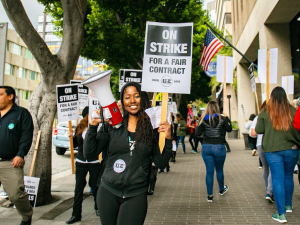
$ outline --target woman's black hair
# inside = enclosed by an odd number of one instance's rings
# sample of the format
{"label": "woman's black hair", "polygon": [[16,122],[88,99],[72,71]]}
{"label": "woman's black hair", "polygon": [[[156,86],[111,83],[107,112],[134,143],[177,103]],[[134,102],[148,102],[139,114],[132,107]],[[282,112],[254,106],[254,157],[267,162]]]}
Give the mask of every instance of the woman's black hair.
{"label": "woman's black hair", "polygon": [[143,142],[149,144],[153,144],[153,142],[157,141],[158,133],[153,130],[149,116],[146,114],[145,110],[151,107],[151,105],[148,96],[146,92],[141,91],[141,85],[137,83],[131,82],[125,84],[122,88],[120,95],[122,105],[123,109],[123,114],[124,122],[127,123],[128,119],[128,113],[125,108],[124,105],[123,98],[125,90],[129,87],[135,87],[139,94],[141,98],[140,110],[139,110],[137,114],[138,118],[135,137],[137,142]]}
{"label": "woman's black hair", "polygon": [[255,114],[251,114],[249,118],[250,121],[253,121],[256,116]]}

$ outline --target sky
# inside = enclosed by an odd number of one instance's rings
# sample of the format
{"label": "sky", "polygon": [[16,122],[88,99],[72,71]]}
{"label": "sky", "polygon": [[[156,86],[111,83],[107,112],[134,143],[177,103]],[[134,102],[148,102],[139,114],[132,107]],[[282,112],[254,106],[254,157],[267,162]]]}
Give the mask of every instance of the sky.
{"label": "sky", "polygon": [[[21,0],[28,16],[32,23],[34,28],[37,28],[38,24],[38,17],[39,15],[43,15],[44,7],[41,3],[40,5],[36,0]],[[14,29],[3,7],[2,3],[0,3],[0,23],[3,22],[7,22],[9,23],[9,27],[10,29]]]}
{"label": "sky", "polygon": [[[21,0],[29,18],[31,21],[35,29],[38,25],[38,17],[39,15],[43,15],[44,7],[43,5],[38,3],[37,0]],[[8,18],[6,13],[3,7],[2,3],[0,3],[0,23],[3,22],[7,22],[9,23],[9,27],[10,29],[14,29]],[[206,9],[207,3],[212,1],[214,0],[204,0],[204,9]]]}

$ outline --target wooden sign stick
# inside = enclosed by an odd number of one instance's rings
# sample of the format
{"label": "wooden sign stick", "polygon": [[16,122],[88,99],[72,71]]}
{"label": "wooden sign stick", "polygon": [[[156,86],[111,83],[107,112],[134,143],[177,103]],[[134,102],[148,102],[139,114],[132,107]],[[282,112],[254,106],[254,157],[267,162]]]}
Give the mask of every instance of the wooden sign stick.
{"label": "wooden sign stick", "polygon": [[30,178],[32,175],[35,162],[36,158],[37,152],[38,147],[41,133],[40,129],[37,134],[37,137],[35,146],[33,156],[30,170],[29,175]]}
{"label": "wooden sign stick", "polygon": [[223,114],[226,113],[226,107],[227,109],[226,105],[227,106],[226,104],[227,100],[226,102],[227,97],[226,92],[226,56],[224,56],[224,72],[223,77],[224,75],[223,90]]}
{"label": "wooden sign stick", "polygon": [[[161,117],[161,122],[163,122],[167,120],[167,114],[168,98],[168,93],[163,92],[162,95],[162,100]],[[165,145],[165,132],[160,132],[159,135],[159,144],[160,152],[162,153],[163,150]]]}
{"label": "wooden sign stick", "polygon": [[[69,138],[70,144],[70,152],[71,160],[72,174],[75,174],[75,170],[74,157],[74,153],[73,140],[73,136],[72,134]],[[69,121],[69,132],[73,134],[72,125],[72,121]]]}
{"label": "wooden sign stick", "polygon": [[256,89],[254,93],[255,93],[255,101],[256,99],[257,109],[258,113],[260,113],[260,109],[258,101],[257,93]]}
{"label": "wooden sign stick", "polygon": [[266,101],[268,104],[270,92],[269,88],[270,80],[270,51],[268,48],[267,53],[267,76],[266,91]]}
{"label": "wooden sign stick", "polygon": [[153,108],[155,104],[155,100],[156,98],[157,92],[154,92],[153,95],[152,102],[152,106]]}

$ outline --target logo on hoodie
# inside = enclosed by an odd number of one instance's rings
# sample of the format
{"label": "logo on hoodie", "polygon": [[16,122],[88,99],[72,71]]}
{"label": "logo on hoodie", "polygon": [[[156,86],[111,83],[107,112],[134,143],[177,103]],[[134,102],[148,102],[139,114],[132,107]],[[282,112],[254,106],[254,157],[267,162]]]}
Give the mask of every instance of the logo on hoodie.
{"label": "logo on hoodie", "polygon": [[114,171],[117,173],[121,173],[125,170],[126,166],[126,164],[124,160],[120,159],[119,159],[117,160],[116,160],[113,166]]}

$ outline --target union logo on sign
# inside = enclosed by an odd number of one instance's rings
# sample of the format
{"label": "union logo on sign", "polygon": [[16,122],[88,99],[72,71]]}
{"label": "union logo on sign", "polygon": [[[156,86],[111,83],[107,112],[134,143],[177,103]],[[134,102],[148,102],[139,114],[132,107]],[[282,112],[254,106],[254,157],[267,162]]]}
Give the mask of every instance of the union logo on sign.
{"label": "union logo on sign", "polygon": [[168,87],[172,85],[173,81],[171,77],[169,76],[164,76],[163,78],[162,76],[161,82],[164,87]]}

